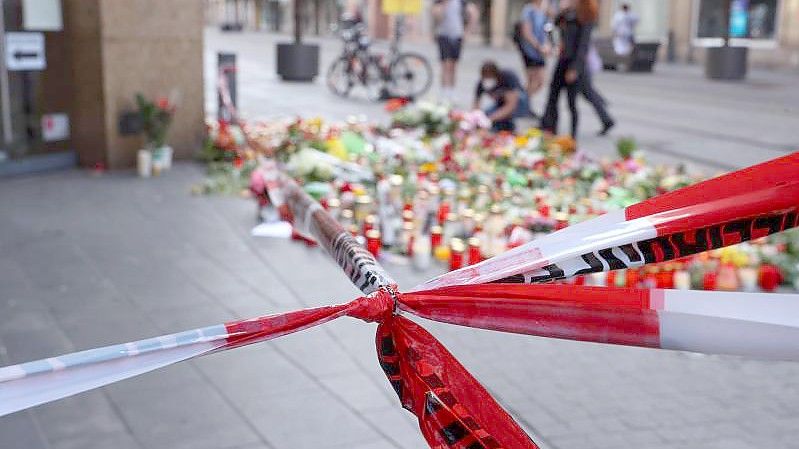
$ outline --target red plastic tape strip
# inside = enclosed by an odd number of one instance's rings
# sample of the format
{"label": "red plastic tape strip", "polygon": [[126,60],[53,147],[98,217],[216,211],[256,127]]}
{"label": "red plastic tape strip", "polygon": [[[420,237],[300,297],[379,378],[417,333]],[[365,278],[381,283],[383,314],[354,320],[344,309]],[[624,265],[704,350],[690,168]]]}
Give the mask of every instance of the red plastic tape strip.
{"label": "red plastic tape strip", "polygon": [[275,338],[315,326],[342,316],[350,305],[336,305],[309,309],[261,317],[247,320],[243,320],[225,323],[225,327],[230,335],[224,349],[229,349]]}
{"label": "red plastic tape strip", "polygon": [[426,319],[478,328],[555,338],[647,347],[660,347],[658,314],[650,306],[650,290],[558,285],[484,284],[482,285],[446,287],[440,289],[402,294],[399,299],[401,308]]}
{"label": "red plastic tape strip", "polygon": [[[799,152],[746,168],[649,199],[626,208],[625,213],[627,220],[646,217],[655,225],[659,235],[669,234],[772,212],[785,211],[799,207]],[[785,228],[796,226],[795,222]]]}
{"label": "red plastic tape strip", "polygon": [[398,395],[403,407],[415,414],[419,420],[420,428],[431,448],[486,449],[534,449],[538,447],[530,438],[472,375],[451,355],[441,343],[420,326],[401,316],[393,316],[378,327],[376,342],[380,364]]}

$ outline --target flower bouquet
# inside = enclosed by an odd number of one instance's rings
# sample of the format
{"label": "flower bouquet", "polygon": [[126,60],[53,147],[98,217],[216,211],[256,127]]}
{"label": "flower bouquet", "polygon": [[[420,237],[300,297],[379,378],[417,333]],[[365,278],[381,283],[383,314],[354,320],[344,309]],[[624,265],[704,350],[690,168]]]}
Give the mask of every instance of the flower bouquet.
{"label": "flower bouquet", "polygon": [[139,151],[137,159],[140,176],[147,177],[151,173],[158,174],[162,171],[171,169],[173,154],[173,149],[166,144],[166,139],[175,111],[175,105],[165,97],[160,97],[155,101],[150,100],[140,93],[136,93],[136,102],[143,132],[145,139],[145,147]]}

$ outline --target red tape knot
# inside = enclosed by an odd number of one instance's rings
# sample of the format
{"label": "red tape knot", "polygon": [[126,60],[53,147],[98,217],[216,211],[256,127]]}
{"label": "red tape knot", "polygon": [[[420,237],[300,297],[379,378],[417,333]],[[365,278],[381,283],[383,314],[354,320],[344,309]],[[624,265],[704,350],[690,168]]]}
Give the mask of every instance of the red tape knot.
{"label": "red tape knot", "polygon": [[381,288],[370,295],[353,300],[349,305],[347,315],[356,318],[361,319],[367,322],[382,322],[395,311],[395,297],[396,293],[388,288]]}

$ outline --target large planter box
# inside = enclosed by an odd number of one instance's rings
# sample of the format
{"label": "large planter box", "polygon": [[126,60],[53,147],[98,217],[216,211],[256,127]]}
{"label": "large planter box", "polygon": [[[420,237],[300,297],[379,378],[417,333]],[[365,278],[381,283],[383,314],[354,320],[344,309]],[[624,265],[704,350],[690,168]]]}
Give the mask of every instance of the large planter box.
{"label": "large planter box", "polygon": [[284,81],[312,81],[319,74],[319,46],[311,44],[282,43],[277,45],[277,72]]}
{"label": "large planter box", "polygon": [[716,47],[707,49],[705,65],[705,73],[707,78],[718,80],[741,80],[746,77],[747,71],[748,47],[727,47]]}
{"label": "large planter box", "polygon": [[594,40],[594,44],[601,59],[605,70],[614,70],[636,72],[652,72],[657,59],[657,55],[660,44],[659,42],[639,42],[635,43],[633,50],[629,55],[618,55],[614,50],[612,38],[598,38]]}

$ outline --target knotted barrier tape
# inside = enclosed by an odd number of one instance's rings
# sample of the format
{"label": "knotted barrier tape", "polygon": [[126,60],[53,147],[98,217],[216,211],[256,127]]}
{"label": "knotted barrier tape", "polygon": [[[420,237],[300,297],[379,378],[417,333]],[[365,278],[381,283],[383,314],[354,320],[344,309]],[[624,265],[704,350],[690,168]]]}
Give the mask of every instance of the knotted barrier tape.
{"label": "knotted barrier tape", "polygon": [[390,276],[368,252],[290,178],[267,162],[265,179],[271,199],[300,232],[320,243],[365,295],[350,302],[229,323],[0,368],[0,416],[115,382],[187,359],[272,339],[346,316],[379,323],[376,338],[378,361],[404,407],[417,416],[422,433],[432,448],[536,448],[535,443],[437,339],[403,314],[408,313],[436,321],[485,329],[581,341],[799,361],[799,295],[594,287],[538,283],[585,273],[640,266],[754,239],[799,226],[799,152],[712,179],[558,231],[484,262],[439,276],[408,292],[399,292]]}

